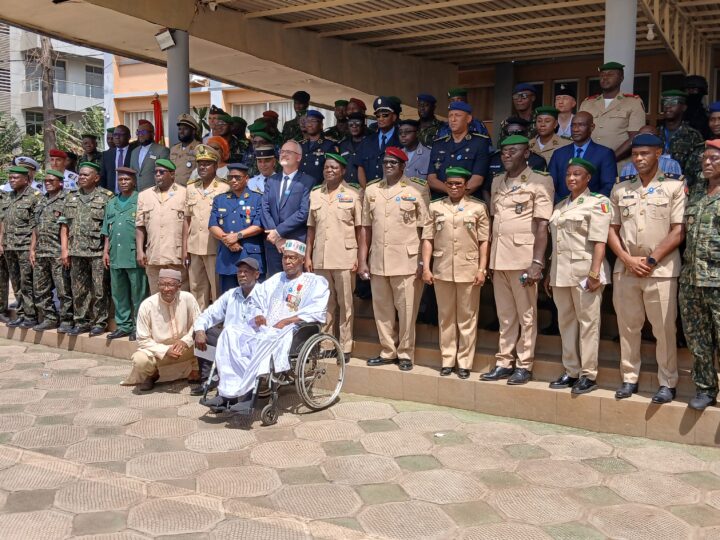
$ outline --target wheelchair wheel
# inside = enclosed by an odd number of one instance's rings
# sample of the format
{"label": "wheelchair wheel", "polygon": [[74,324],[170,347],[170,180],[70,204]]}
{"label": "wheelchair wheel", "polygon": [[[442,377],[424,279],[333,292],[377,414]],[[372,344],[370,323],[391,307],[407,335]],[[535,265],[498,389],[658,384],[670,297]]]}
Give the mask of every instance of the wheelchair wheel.
{"label": "wheelchair wheel", "polygon": [[272,391],[269,384],[269,375],[265,375],[261,377],[257,392],[257,397],[264,399],[268,398],[271,395]]}
{"label": "wheelchair wheel", "polygon": [[340,343],[333,336],[326,334],[316,334],[307,340],[301,349],[296,362],[295,383],[297,391],[306,406],[313,410],[320,410],[332,405],[340,393],[344,381],[345,367],[344,357]]}
{"label": "wheelchair wheel", "polygon": [[277,423],[278,417],[278,412],[273,403],[269,403],[261,410],[261,421],[264,426],[268,426],[273,425]]}

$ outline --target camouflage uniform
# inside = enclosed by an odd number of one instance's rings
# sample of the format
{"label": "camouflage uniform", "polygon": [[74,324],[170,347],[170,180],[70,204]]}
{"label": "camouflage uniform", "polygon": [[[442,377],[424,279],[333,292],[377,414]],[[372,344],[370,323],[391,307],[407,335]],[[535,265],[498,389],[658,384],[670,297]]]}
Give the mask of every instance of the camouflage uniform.
{"label": "camouflage uniform", "polygon": [[702,174],[702,161],[705,148],[705,142],[701,142],[696,144],[693,148],[683,172],[688,188],[691,189],[697,183],[701,183],[705,180]]}
{"label": "camouflage uniform", "polygon": [[83,153],[83,155],[78,159],[77,163],[92,162],[102,166],[102,153],[96,150],[96,151],[90,154]]}
{"label": "camouflage uniform", "polygon": [[284,123],[282,131],[282,137],[283,143],[289,140],[295,140],[300,142],[304,139],[299,123],[299,118],[305,114],[295,116],[297,117],[293,119],[289,120]]}
{"label": "camouflage uniform", "polygon": [[684,263],[680,277],[680,310],[688,348],[693,356],[693,364],[692,377],[698,391],[714,397],[718,396],[718,377],[714,358],[718,355],[720,340],[720,234],[720,193],[710,197],[707,194],[707,180],[694,185],[686,206],[684,219],[686,228],[686,248],[684,254]]}
{"label": "camouflage uniform", "polygon": [[242,162],[247,152],[249,145],[249,141],[244,138],[240,138],[231,134],[229,142],[230,153],[229,160],[230,163],[237,163]]}
{"label": "camouflage uniform", "polygon": [[69,254],[71,258],[71,284],[74,295],[74,319],[76,327],[96,326],[106,328],[109,315],[109,274],[102,261],[104,242],[101,234],[106,204],[114,196],[112,192],[103,188],[97,187],[87,194],[81,190],[67,194],[62,216],[58,221],[68,227],[69,247]]}
{"label": "camouflage uniform", "polygon": [[658,134],[663,142],[664,153],[668,154],[680,164],[683,174],[687,176],[686,170],[691,159],[693,152],[697,145],[704,143],[704,139],[700,132],[689,126],[686,122],[682,122],[679,128],[671,134],[664,128],[660,128]]}
{"label": "camouflage uniform", "polygon": [[[533,111],[533,115],[530,121],[530,125],[527,129],[527,134],[524,134],[527,138],[531,140],[537,136],[537,133],[535,123],[536,116]],[[500,125],[500,135],[497,141],[499,143],[503,140],[509,136],[507,129],[507,124],[506,120],[503,120]]]}
{"label": "camouflage uniform", "polygon": [[346,123],[346,128],[344,132],[339,129],[337,125],[324,130],[323,137],[332,141],[333,142],[338,143],[346,137],[350,136],[347,127]]}
{"label": "camouflage uniform", "polygon": [[419,129],[418,134],[418,139],[421,144],[429,148],[431,147],[433,142],[437,136],[438,130],[445,124],[434,116],[429,125],[423,128]]}
{"label": "camouflage uniform", "polygon": [[[53,197],[46,195],[41,198],[35,209],[35,263],[33,274],[33,283],[38,311],[42,312],[45,320],[71,326],[73,321],[72,291],[70,281],[70,271],[64,268],[61,261],[60,225],[58,221],[63,211],[66,196],[66,192],[61,191]],[[61,304],[59,318],[53,299],[52,289],[56,289]]]}
{"label": "camouflage uniform", "polygon": [[33,291],[33,272],[29,258],[29,250],[31,241],[32,231],[35,226],[35,209],[41,197],[41,193],[29,186],[21,194],[11,190],[2,200],[3,240],[3,246],[11,282],[16,295],[18,305],[17,312],[17,318],[28,320],[36,319],[35,301]]}
{"label": "camouflage uniform", "polygon": [[[6,258],[4,252],[0,257],[0,314],[4,314],[8,311],[9,283],[9,273]],[[0,190],[0,209],[2,207],[4,199],[8,196],[8,193]]]}

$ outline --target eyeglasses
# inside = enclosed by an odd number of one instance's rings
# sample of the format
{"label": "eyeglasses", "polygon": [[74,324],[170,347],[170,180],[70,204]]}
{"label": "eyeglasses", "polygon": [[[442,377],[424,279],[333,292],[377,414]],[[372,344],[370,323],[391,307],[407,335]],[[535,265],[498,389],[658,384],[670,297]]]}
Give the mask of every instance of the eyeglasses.
{"label": "eyeglasses", "polygon": [[463,182],[456,182],[446,181],[446,186],[449,188],[459,188],[464,187],[465,183]]}
{"label": "eyeglasses", "polygon": [[383,162],[382,162],[384,166],[392,167],[399,166],[400,162],[395,160],[383,160]]}
{"label": "eyeglasses", "polygon": [[525,92],[521,92],[513,94],[512,98],[515,99],[527,99],[529,98],[529,94]]}
{"label": "eyeglasses", "polygon": [[228,175],[227,178],[227,180],[243,180],[249,177],[245,175]]}
{"label": "eyeglasses", "polygon": [[384,119],[390,117],[391,113],[376,113],[375,116],[376,119]]}
{"label": "eyeglasses", "polygon": [[348,121],[348,126],[350,127],[354,127],[361,126],[363,123],[361,121],[357,120],[352,120],[354,121]]}
{"label": "eyeglasses", "polygon": [[163,169],[155,169],[154,171],[154,175],[156,176],[163,175],[170,172],[169,170]]}

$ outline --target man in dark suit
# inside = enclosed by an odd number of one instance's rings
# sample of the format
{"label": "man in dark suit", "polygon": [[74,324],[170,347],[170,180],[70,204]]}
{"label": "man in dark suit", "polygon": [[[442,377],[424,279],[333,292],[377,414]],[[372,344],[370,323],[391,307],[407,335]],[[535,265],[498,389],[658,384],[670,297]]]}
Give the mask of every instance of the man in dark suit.
{"label": "man in dark suit", "polygon": [[117,186],[116,172],[117,166],[129,167],[132,149],[129,144],[130,136],[130,131],[128,127],[124,125],[118,125],[113,132],[113,138],[114,146],[103,152],[101,164],[100,186],[111,191],[116,194],[119,193],[119,186]]}
{"label": "man in dark suit", "polygon": [[367,182],[383,178],[382,161],[387,147],[400,147],[399,135],[396,125],[401,109],[400,103],[394,99],[382,96],[374,100],[374,109],[377,122],[377,132],[371,133],[364,139],[359,148],[356,157],[358,168],[358,178],[360,185],[364,188]]}
{"label": "man in dark suit", "polygon": [[309,209],[310,192],[316,183],[314,179],[308,175],[298,171],[302,157],[302,147],[297,141],[289,140],[280,149],[280,163],[282,171],[273,175],[267,180],[262,200],[262,210],[261,221],[266,234],[265,246],[267,278],[282,270],[282,256],[278,247],[284,245],[285,240],[292,239],[305,242],[306,238]]}
{"label": "man in dark suit", "polygon": [[609,196],[617,177],[617,167],[614,151],[605,146],[595,143],[591,138],[592,131],[595,127],[592,115],[587,112],[579,112],[573,118],[571,124],[571,136],[573,143],[560,148],[554,152],[550,161],[548,170],[553,178],[555,189],[555,203],[569,195],[565,180],[569,160],[574,157],[579,157],[591,162],[596,168],[596,172],[592,175],[589,185],[590,191]]}

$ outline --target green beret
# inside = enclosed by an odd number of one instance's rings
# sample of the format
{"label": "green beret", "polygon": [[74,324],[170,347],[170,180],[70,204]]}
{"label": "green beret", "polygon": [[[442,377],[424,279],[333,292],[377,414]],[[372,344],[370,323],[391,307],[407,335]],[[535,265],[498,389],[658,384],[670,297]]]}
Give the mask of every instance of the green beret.
{"label": "green beret", "polygon": [[577,157],[573,157],[568,161],[568,166],[572,165],[576,165],[582,167],[591,174],[595,174],[597,170],[595,166],[589,161],[582,158]]}
{"label": "green beret", "polygon": [[662,92],[661,96],[662,100],[668,99],[669,100],[680,100],[683,102],[687,101],[688,95],[686,92],[680,90],[673,89]]}
{"label": "green beret", "polygon": [[618,70],[623,71],[625,66],[625,65],[622,64],[617,62],[612,61],[610,62],[605,63],[598,68],[598,71],[613,70]]}
{"label": "green beret", "polygon": [[8,170],[9,173],[14,173],[28,175],[30,170],[26,168],[26,167],[14,165],[9,167]]}
{"label": "green beret", "polygon": [[233,123],[239,123],[246,122],[244,119],[244,118],[237,116],[233,116],[232,115],[231,120]]}
{"label": "green beret", "polygon": [[222,114],[217,117],[216,121],[222,121],[228,124],[231,124],[233,120],[232,121],[232,117],[228,114]]}
{"label": "green beret", "polygon": [[251,131],[251,136],[254,137],[259,137],[271,143],[273,142],[273,137],[266,132],[264,131]]}
{"label": "green beret", "polygon": [[336,100],[334,103],[335,107],[346,106],[349,104],[349,101],[344,99],[339,99],[341,100]]}
{"label": "green beret", "polygon": [[264,131],[267,126],[266,122],[265,121],[260,119],[261,120],[257,120],[251,124],[247,128],[252,135],[256,132],[260,132]]}
{"label": "green beret", "polygon": [[331,159],[343,165],[343,166],[347,166],[347,162],[345,158],[338,154],[325,152],[325,155],[326,159]]}
{"label": "green beret", "polygon": [[88,167],[100,172],[101,168],[101,166],[94,162],[85,161],[87,162],[81,162],[78,166],[78,172],[81,168],[85,167]]}
{"label": "green beret", "polygon": [[448,167],[445,171],[446,178],[462,178],[468,180],[472,175],[472,173],[466,169],[461,167]]}
{"label": "green beret", "polygon": [[56,170],[50,169],[49,169],[45,171],[45,175],[51,175],[61,180],[64,180],[64,173]]}
{"label": "green beret", "polygon": [[165,158],[160,158],[162,159],[157,159],[155,163],[156,165],[167,169],[172,171],[176,171],[176,167],[174,163],[170,160]]}
{"label": "green beret", "polygon": [[557,119],[559,115],[559,110],[552,106],[540,106],[535,109],[536,116],[544,115],[548,115],[552,116]]}
{"label": "green beret", "polygon": [[448,92],[448,98],[459,97],[466,97],[468,93],[467,89],[459,87],[455,88],[451,88]]}
{"label": "green beret", "polygon": [[529,145],[529,138],[519,135],[511,135],[500,142],[500,146],[502,147],[510,145],[514,145],[519,144]]}
{"label": "green beret", "polygon": [[115,127],[110,127],[106,129],[106,132],[109,133],[114,133],[115,129]]}

